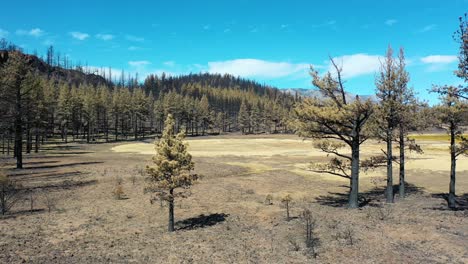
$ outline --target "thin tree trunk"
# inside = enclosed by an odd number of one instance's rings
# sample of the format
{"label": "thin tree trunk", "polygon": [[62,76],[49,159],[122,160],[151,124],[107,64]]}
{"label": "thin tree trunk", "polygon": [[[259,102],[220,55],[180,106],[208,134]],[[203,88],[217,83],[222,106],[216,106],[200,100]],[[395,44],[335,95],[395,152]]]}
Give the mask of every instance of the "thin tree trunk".
{"label": "thin tree trunk", "polygon": [[115,134],[115,141],[119,140],[118,139],[118,115],[116,115],[115,118],[115,132],[114,130]]}
{"label": "thin tree trunk", "polygon": [[174,227],[174,204],[173,189],[171,189],[170,192],[170,197],[168,202],[169,206],[169,215],[168,230],[169,232],[173,232],[175,230]]}
{"label": "thin tree trunk", "polygon": [[387,177],[386,198],[386,202],[388,203],[392,203],[394,202],[393,195],[393,157],[392,148],[393,142],[392,137],[393,133],[391,128],[387,128],[386,142],[387,144]]}
{"label": "thin tree trunk", "polygon": [[18,169],[22,169],[23,167],[22,152],[22,137],[23,133],[22,122],[22,116],[21,95],[21,90],[18,85],[17,89],[16,100],[16,108],[15,129],[15,136],[16,158],[16,168]]}
{"label": "thin tree trunk", "polygon": [[405,193],[405,137],[403,127],[400,123],[399,132],[399,146],[400,150],[399,163],[399,199],[404,199],[406,194]]}
{"label": "thin tree trunk", "polygon": [[452,209],[456,207],[455,195],[456,173],[456,153],[455,132],[455,124],[451,121],[450,128],[450,152],[451,160],[450,181],[449,188],[448,203],[448,207]]}
{"label": "thin tree trunk", "polygon": [[135,113],[134,120],[134,139],[137,140],[138,140],[138,119],[136,114]]}
{"label": "thin tree trunk", "polygon": [[38,153],[39,147],[39,131],[36,127],[35,132],[35,153]]}
{"label": "thin tree trunk", "polygon": [[360,148],[359,144],[359,140],[358,138],[353,140],[352,149],[351,171],[350,187],[349,198],[349,202],[348,207],[351,208],[358,208],[359,206],[358,198],[359,192],[359,161],[360,157],[359,148]]}

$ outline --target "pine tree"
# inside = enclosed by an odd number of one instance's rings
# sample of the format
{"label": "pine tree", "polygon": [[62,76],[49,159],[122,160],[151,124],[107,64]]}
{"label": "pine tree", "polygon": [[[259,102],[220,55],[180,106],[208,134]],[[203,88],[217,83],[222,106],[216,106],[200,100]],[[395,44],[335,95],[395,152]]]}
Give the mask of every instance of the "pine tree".
{"label": "pine tree", "polygon": [[[242,100],[242,101],[238,115],[238,121],[239,127],[241,130],[243,134],[245,134],[249,132],[250,128],[250,118],[245,100]],[[247,131],[245,130],[248,129]]]}
{"label": "pine tree", "polygon": [[180,133],[176,135],[174,130],[175,122],[171,114],[169,114],[165,122],[165,126],[164,131],[160,140],[155,142],[155,146],[156,154],[153,158],[154,166],[147,166],[149,184],[145,191],[154,192],[158,199],[167,201],[169,209],[169,213],[168,232],[174,232],[174,201],[176,197],[185,197],[187,193],[183,191],[190,188],[199,177],[195,174],[190,173],[194,167],[192,160],[192,156],[187,152],[187,144],[183,142],[184,134]]}
{"label": "pine tree", "polygon": [[386,160],[387,174],[386,202],[389,203],[394,203],[393,186],[393,163],[394,159],[393,152],[393,142],[395,139],[395,134],[394,132],[399,122],[399,116],[402,110],[401,98],[403,93],[398,89],[402,86],[398,85],[397,86],[398,72],[393,55],[393,51],[391,47],[389,47],[384,61],[381,66],[381,71],[376,80],[376,85],[377,89],[376,94],[380,101],[379,105],[376,107],[374,116],[376,120],[377,126],[376,133],[378,137],[386,143],[387,147],[384,152]]}
{"label": "pine tree", "polygon": [[[329,72],[322,77],[318,73],[312,66],[311,69],[311,75],[313,79],[313,85],[318,88],[325,98],[324,100],[311,99],[308,98],[298,103],[295,109],[295,119],[294,123],[296,131],[299,136],[321,139],[315,146],[325,152],[336,156],[327,164],[318,164],[315,171],[323,173],[327,173],[348,179],[350,180],[350,187],[348,205],[349,208],[358,208],[360,160],[360,146],[371,136],[366,129],[366,124],[373,112],[373,103],[369,100],[363,101],[358,96],[353,100],[347,100],[341,75],[342,69],[331,58],[331,63],[336,72],[336,78]],[[337,150],[346,146],[350,147],[351,155],[341,153]],[[334,138],[337,141],[329,141]]]}
{"label": "pine tree", "polygon": [[463,131],[462,122],[467,122],[464,119],[464,115],[468,110],[468,105],[466,101],[458,96],[460,90],[456,87],[450,86],[446,86],[442,87],[434,87],[433,90],[437,92],[442,93],[441,98],[442,103],[438,108],[439,116],[440,120],[446,129],[450,136],[450,157],[451,161],[450,176],[448,203],[448,207],[452,209],[456,209],[456,203],[455,199],[456,195],[456,168],[457,158],[461,155],[468,155],[468,138],[463,136]]}

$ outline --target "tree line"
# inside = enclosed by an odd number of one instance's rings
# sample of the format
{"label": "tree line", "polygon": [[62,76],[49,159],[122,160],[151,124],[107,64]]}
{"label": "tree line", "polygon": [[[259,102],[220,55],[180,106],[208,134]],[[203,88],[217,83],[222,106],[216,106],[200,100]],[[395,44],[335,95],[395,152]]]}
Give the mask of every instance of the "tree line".
{"label": "tree line", "polygon": [[164,121],[170,113],[174,118],[176,134],[181,131],[190,136],[196,136],[238,131],[245,133],[283,133],[291,131],[287,122],[296,98],[279,90],[250,81],[228,75],[210,74],[193,74],[178,77],[149,75],[141,84],[135,78],[126,78],[123,73],[120,80],[116,82],[91,74],[75,73],[73,81],[67,78],[60,78],[56,71],[64,71],[60,67],[50,65],[36,57],[22,53],[11,44],[0,53],[0,103],[1,153],[17,157],[17,167],[21,169],[23,153],[38,152],[41,145],[49,140],[59,139],[66,143],[70,141],[103,142],[132,139],[136,140],[162,133],[164,126]]}

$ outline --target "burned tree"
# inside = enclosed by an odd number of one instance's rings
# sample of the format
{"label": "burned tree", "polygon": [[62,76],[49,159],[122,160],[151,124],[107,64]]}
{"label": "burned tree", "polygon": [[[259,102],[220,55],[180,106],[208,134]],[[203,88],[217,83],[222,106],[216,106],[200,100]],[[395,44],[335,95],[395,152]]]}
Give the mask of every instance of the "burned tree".
{"label": "burned tree", "polygon": [[[358,208],[359,179],[360,161],[360,147],[370,136],[367,132],[365,126],[373,111],[373,103],[369,100],[364,100],[357,96],[349,100],[347,96],[342,78],[342,68],[337,65],[333,59],[330,59],[332,65],[336,72],[336,76],[329,72],[322,76],[312,67],[310,72],[313,79],[312,83],[320,91],[324,98],[323,100],[313,99],[305,99],[296,105],[295,112],[296,117],[295,121],[296,131],[299,136],[313,138],[322,140],[314,146],[331,155],[336,155],[329,163],[318,167],[316,171],[330,174],[346,178],[350,180],[350,186],[348,206],[351,208]],[[342,153],[337,150],[347,146],[350,150],[351,154]]]}

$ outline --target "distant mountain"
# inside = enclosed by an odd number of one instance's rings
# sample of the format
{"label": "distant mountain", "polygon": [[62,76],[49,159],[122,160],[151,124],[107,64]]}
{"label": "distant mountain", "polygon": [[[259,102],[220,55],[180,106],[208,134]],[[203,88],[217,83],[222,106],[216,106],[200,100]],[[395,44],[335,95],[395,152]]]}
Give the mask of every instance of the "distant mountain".
{"label": "distant mountain", "polygon": [[[317,89],[299,88],[288,88],[286,89],[282,89],[283,92],[294,96],[297,94],[299,96],[304,97],[321,99],[323,97],[322,93],[318,90]],[[377,99],[374,95],[359,95],[359,97],[365,100],[370,99],[375,102]],[[346,98],[351,101],[355,99],[356,95],[357,94],[350,93],[346,93]]]}

